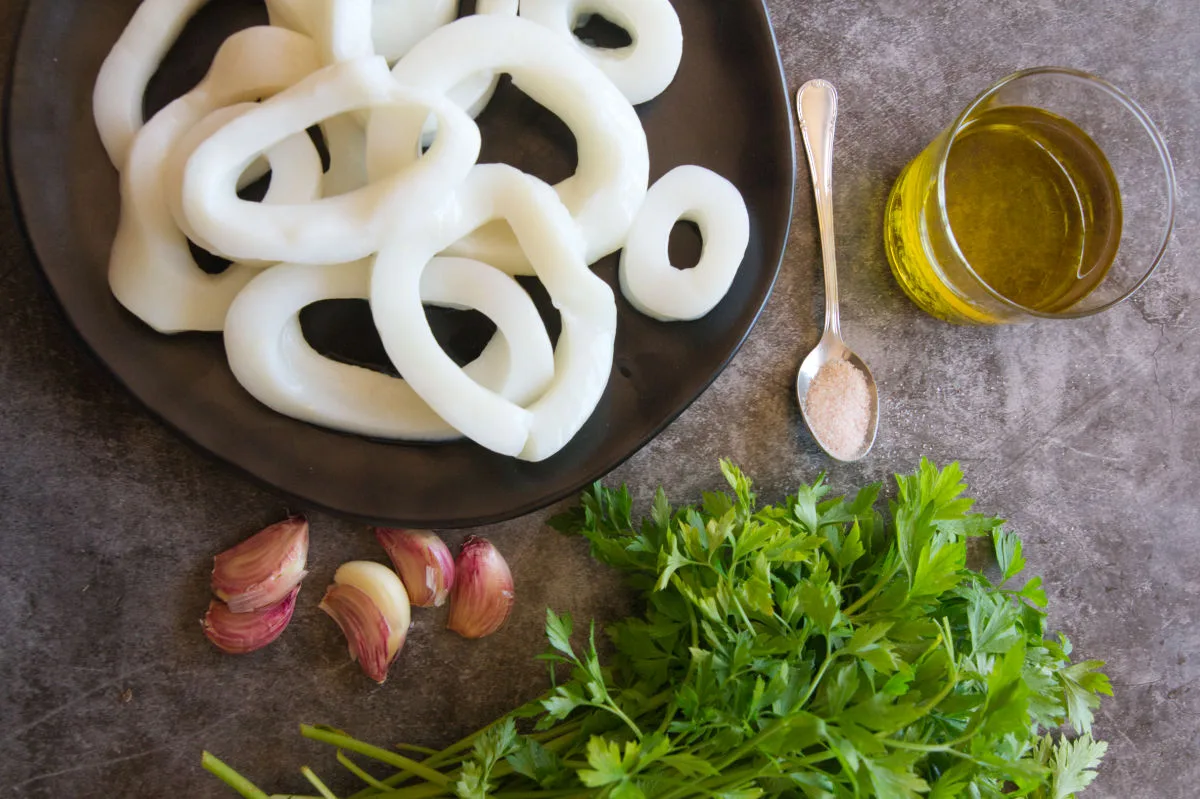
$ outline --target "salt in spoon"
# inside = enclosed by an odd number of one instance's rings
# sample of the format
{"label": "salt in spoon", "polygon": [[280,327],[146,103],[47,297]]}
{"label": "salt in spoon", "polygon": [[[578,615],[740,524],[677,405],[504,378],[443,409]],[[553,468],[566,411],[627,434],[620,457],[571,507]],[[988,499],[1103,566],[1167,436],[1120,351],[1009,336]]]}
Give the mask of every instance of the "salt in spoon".
{"label": "salt in spoon", "polygon": [[[861,358],[847,347],[841,336],[839,301],[836,267],[832,193],[833,145],[837,112],[837,92],[831,84],[823,80],[813,80],[804,84],[797,93],[797,111],[814,187],[823,261],[825,288],[825,328],[821,340],[802,362],[797,379],[796,389],[803,417],[819,446],[834,459],[849,462],[860,460],[870,452],[877,434],[879,404],[877,387],[871,372]],[[846,360],[865,377],[869,395],[869,420],[862,448],[851,457],[838,457],[820,437],[809,416],[806,401],[810,386],[821,369],[828,363],[837,360]]]}

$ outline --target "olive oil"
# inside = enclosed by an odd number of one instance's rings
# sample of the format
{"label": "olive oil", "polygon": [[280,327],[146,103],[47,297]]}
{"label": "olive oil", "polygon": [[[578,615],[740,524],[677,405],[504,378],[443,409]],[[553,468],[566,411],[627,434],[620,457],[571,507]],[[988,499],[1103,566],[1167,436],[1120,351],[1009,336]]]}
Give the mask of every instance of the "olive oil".
{"label": "olive oil", "polygon": [[[935,164],[937,141],[901,174],[888,205],[887,244],[894,271],[902,286],[924,310],[949,320],[985,323],[1001,321],[996,301],[971,283],[975,277],[996,293],[1019,306],[1046,314],[1065,311],[1100,285],[1115,258],[1121,235],[1122,214],[1118,183],[1111,167],[1097,144],[1074,123],[1044,110],[1030,107],[1008,106],[984,110],[964,125],[951,144],[945,166],[945,215],[951,235],[937,234],[941,219],[937,204]],[[974,275],[953,262],[955,243]]]}

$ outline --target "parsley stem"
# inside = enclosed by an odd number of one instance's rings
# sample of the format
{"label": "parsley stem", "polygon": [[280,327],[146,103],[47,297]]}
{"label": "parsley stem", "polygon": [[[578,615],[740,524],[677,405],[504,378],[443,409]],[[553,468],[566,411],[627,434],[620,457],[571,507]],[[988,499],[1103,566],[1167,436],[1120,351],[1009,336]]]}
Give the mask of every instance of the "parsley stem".
{"label": "parsley stem", "polygon": [[397,753],[362,742],[342,734],[309,725],[301,725],[301,733],[305,737],[349,750],[388,764],[440,787],[447,787],[451,782],[450,776]]}
{"label": "parsley stem", "polygon": [[730,773],[721,774],[703,781],[701,786],[711,786],[711,790],[706,787],[702,789],[706,793],[711,794],[720,788],[730,787],[744,784],[749,781],[763,776],[764,767],[758,768],[746,768]]}
{"label": "parsley stem", "polygon": [[572,733],[583,725],[580,719],[560,724],[548,730],[533,733],[527,736],[529,738],[543,744],[547,741],[557,740],[566,736],[567,733]]}
{"label": "parsley stem", "polygon": [[704,787],[706,782],[701,782],[670,778],[656,775],[654,779],[655,782],[670,786],[675,786],[677,791],[682,790],[681,796],[690,796],[696,794],[701,794],[707,796],[714,796],[717,791]]}
{"label": "parsley stem", "polygon": [[[702,793],[708,796],[713,796],[728,790],[765,777],[777,777],[784,776],[784,772],[779,769],[776,763],[772,762],[756,767],[744,768],[734,772],[719,774],[697,783],[688,784],[695,789],[692,793]],[[794,772],[797,768],[814,764],[826,760],[834,759],[833,755],[826,753],[795,761],[787,761],[788,772]]]}
{"label": "parsley stem", "polygon": [[923,744],[886,738],[881,739],[882,743],[890,747],[904,750],[928,753],[941,753],[951,755],[970,760],[975,760],[972,756],[953,748],[969,740],[972,736],[968,736],[943,744]]}
{"label": "parsley stem", "polygon": [[931,712],[953,691],[958,682],[959,672],[955,657],[951,632],[948,621],[944,616],[938,624],[940,632],[937,641],[935,641],[934,646],[944,645],[947,651],[950,674],[945,684],[940,692],[920,706],[924,713]]}
{"label": "parsley stem", "polygon": [[853,788],[853,796],[857,797],[861,796],[860,788],[856,773],[856,769],[852,768],[844,753],[839,749],[833,749],[832,753],[841,766],[843,773],[850,783]]}
{"label": "parsley stem", "polygon": [[[441,751],[429,749],[432,754],[419,764],[429,768],[450,763],[457,754],[469,749],[477,739],[491,729],[505,721],[506,716],[468,735]],[[573,730],[583,725],[581,719],[557,725],[551,729],[532,734],[528,736],[540,743],[559,735],[568,730]],[[411,770],[402,770],[380,781],[384,789],[394,788],[413,778],[414,774]],[[378,787],[372,785],[352,795],[349,799],[375,799]],[[422,752],[426,747],[404,747]],[[422,799],[422,794],[412,799]],[[414,786],[421,789],[426,786]],[[549,695],[547,691],[543,696]]]}
{"label": "parsley stem", "polygon": [[837,759],[837,756],[832,752],[827,750],[823,752],[807,756],[797,760],[791,760],[787,762],[788,767],[793,770],[797,767],[813,765],[831,760]]}
{"label": "parsley stem", "polygon": [[267,795],[256,786],[222,761],[207,751],[203,751],[202,756],[201,766],[219,778],[227,785],[247,799],[269,799]]}
{"label": "parsley stem", "polygon": [[678,711],[678,706],[676,702],[672,701],[671,705],[664,713],[662,720],[656,731],[658,734],[665,735],[667,732]]}
{"label": "parsley stem", "polygon": [[[439,766],[452,760],[455,754],[471,747],[476,739],[485,732],[503,721],[502,719],[478,730],[465,737],[443,750],[434,754],[422,761],[422,765],[429,767]],[[414,776],[407,771],[401,771],[381,781],[386,788],[395,788]],[[375,787],[367,787],[351,796],[350,799],[364,799],[375,795]]]}
{"label": "parsley stem", "polygon": [[[383,786],[382,790],[386,790],[393,789],[400,785],[407,780],[412,779],[412,775],[406,772],[398,772],[381,781]],[[350,799],[366,799],[366,797],[374,797],[379,789],[372,785],[361,790],[355,794],[351,795]]]}
{"label": "parsley stem", "polygon": [[722,780],[718,785],[723,785],[728,778],[728,774],[720,774],[754,748],[767,735],[773,734],[786,720],[782,719],[776,719],[761,732],[733,751],[732,755],[719,764],[714,764],[713,768],[717,770],[719,775],[700,782],[687,782],[681,787],[669,791],[658,799],[681,799],[697,792],[711,795],[715,792],[701,786],[714,780]]}
{"label": "parsley stem", "polygon": [[[699,648],[699,637],[698,620],[693,606],[690,603],[686,605],[690,622],[692,647]],[[689,666],[689,674],[690,672],[690,664]]]}
{"label": "parsley stem", "polygon": [[301,773],[317,790],[323,799],[338,799],[332,792],[309,767],[306,766],[301,768]]}
{"label": "parsley stem", "polygon": [[452,793],[449,789],[429,783],[425,783],[381,793],[372,793],[373,789],[369,789],[366,795],[376,799],[430,799]]}
{"label": "parsley stem", "polygon": [[623,721],[632,731],[638,740],[643,739],[643,734],[639,728],[615,703],[610,701],[609,704],[602,706]]}
{"label": "parsley stem", "polygon": [[[666,696],[670,697],[670,707],[664,714],[657,731],[660,735],[666,733],[678,709],[678,705],[674,698],[675,692],[669,689],[655,697],[655,701],[660,697]],[[690,622],[692,649],[699,648],[699,635],[698,624],[695,611],[689,603],[686,607]],[[685,685],[690,684],[695,670],[696,658],[689,658],[686,672],[681,684]],[[656,707],[652,701],[652,707],[646,710]]]}
{"label": "parsley stem", "polygon": [[337,759],[340,764],[360,780],[376,790],[385,791],[391,787],[369,774],[346,756],[343,750],[339,749],[337,753]]}
{"label": "parsley stem", "polygon": [[[495,727],[503,723],[509,717],[504,717],[475,731],[422,762],[424,766],[435,767],[443,765],[453,760],[455,755],[472,747],[477,739]],[[546,691],[539,697],[532,701],[537,702],[548,696],[552,692]]]}
{"label": "parsley stem", "polygon": [[725,580],[729,586],[729,591],[732,602],[745,626],[746,630],[752,633],[756,631],[754,627],[741,603],[737,598],[735,591],[730,580]]}
{"label": "parsley stem", "polygon": [[487,794],[492,799],[566,799],[566,797],[589,797],[595,792],[585,788],[565,788],[560,791],[503,791]]}
{"label": "parsley stem", "polygon": [[878,595],[891,581],[899,572],[902,564],[897,564],[886,577],[876,582],[875,585],[862,596],[843,611],[844,615],[848,617],[853,616],[858,609]]}
{"label": "parsley stem", "polygon": [[805,694],[795,707],[802,708],[808,703],[827,671],[833,660],[840,654],[832,652],[832,644],[829,638],[826,636],[826,656],[821,666],[811,682]]}
{"label": "parsley stem", "polygon": [[[429,767],[440,765],[451,760],[456,753],[470,747],[478,737],[499,722],[494,723],[474,732],[438,753],[434,754],[422,761],[422,765]],[[395,788],[413,777],[411,773],[404,771],[400,771],[381,781],[385,788]],[[372,786],[364,789],[352,795],[349,799],[364,799],[375,796],[376,787]]]}
{"label": "parsley stem", "polygon": [[762,730],[741,745],[728,757],[722,763],[716,767],[718,771],[723,771],[739,760],[747,753],[751,751],[764,740],[774,734],[781,728],[787,726],[790,721],[786,718],[781,718],[773,721]]}
{"label": "parsley stem", "polygon": [[428,747],[405,743],[394,744],[396,749],[410,751],[431,756],[435,756],[441,754],[441,751]]}

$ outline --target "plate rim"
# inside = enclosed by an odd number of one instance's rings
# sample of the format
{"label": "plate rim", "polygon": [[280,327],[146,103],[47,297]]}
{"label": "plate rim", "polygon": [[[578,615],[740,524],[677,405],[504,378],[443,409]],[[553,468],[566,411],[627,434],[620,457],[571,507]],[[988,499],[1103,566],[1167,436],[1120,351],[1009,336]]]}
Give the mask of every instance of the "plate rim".
{"label": "plate rim", "polygon": [[[14,119],[13,115],[14,93],[23,52],[28,46],[28,24],[33,6],[46,0],[26,0],[19,14],[16,37],[9,58],[9,71],[4,88],[4,103],[0,109],[6,187],[13,200],[12,209],[16,224],[40,284],[53,301],[54,310],[83,350],[142,410],[204,458],[301,507],[372,525],[393,525],[404,521],[366,515],[333,502],[316,500],[300,494],[203,444],[154,407],[116,371],[81,331],[43,265],[43,260],[26,218],[25,204],[13,164]],[[777,211],[783,233],[777,258],[764,260],[770,271],[764,295],[749,322],[732,348],[700,383],[692,396],[669,413],[629,450],[608,464],[586,471],[598,473],[580,482],[570,481],[564,486],[504,510],[427,525],[440,529],[464,529],[497,524],[538,512],[580,492],[611,473],[650,444],[710,389],[749,340],[775,290],[789,246],[798,179],[795,125],[790,113],[790,93],[787,73],[767,0],[746,0],[761,11],[757,20],[773,52],[775,91],[787,112],[786,205]]]}

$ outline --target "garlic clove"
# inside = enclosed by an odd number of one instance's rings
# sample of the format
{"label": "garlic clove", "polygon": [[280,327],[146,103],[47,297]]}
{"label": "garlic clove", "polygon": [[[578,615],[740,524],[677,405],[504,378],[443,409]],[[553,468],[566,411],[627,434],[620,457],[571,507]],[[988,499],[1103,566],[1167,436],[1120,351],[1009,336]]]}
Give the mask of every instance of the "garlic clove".
{"label": "garlic clove", "polygon": [[403,646],[411,619],[410,603],[402,582],[395,572],[379,563],[356,561],[344,564],[337,571],[319,607],[339,625],[348,642],[351,658],[357,661],[367,676],[379,683],[384,683],[389,668]]}
{"label": "garlic clove", "polygon": [[420,607],[441,607],[447,600],[454,582],[455,572],[454,561],[449,549],[439,536],[431,532],[399,529],[376,528],[376,537],[387,553],[406,588],[411,604]]}
{"label": "garlic clove", "polygon": [[500,628],[510,614],[515,595],[512,574],[505,560],[491,543],[482,538],[471,536],[463,544],[456,562],[455,580],[452,591],[448,628],[467,638],[480,638],[491,634]]}
{"label": "garlic clove", "polygon": [[300,587],[295,585],[284,597],[274,604],[251,612],[235,613],[223,602],[213,599],[202,622],[204,633],[213,644],[228,654],[244,654],[263,648],[278,638],[293,616]]}
{"label": "garlic clove", "polygon": [[266,528],[238,545],[216,556],[212,576],[212,589],[216,596],[225,602],[232,613],[248,613],[276,604],[297,586],[304,577],[309,541],[309,528],[307,520],[301,516],[296,516]]}

